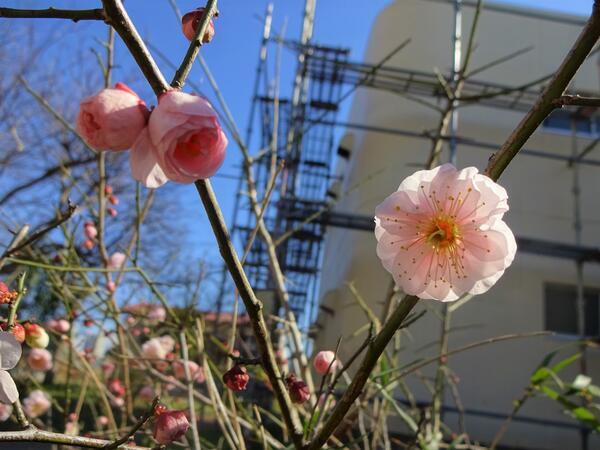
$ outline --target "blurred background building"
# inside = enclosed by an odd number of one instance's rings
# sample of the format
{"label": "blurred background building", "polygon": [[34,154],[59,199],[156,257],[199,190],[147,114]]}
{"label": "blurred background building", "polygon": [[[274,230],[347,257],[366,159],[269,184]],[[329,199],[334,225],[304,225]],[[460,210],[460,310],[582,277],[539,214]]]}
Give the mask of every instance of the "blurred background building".
{"label": "blurred background building", "polygon": [[[490,291],[463,304],[453,313],[449,338],[451,349],[494,336],[540,330],[557,332],[552,336],[483,346],[450,358],[449,365],[457,377],[462,406],[446,389],[444,420],[457,429],[461,407],[470,438],[489,444],[544,355],[563,345],[574,351],[578,336],[599,337],[600,249],[600,160],[596,146],[600,137],[600,115],[594,110],[572,108],[557,110],[533,136],[499,181],[509,192],[510,210],[505,217],[518,239],[519,251],[511,268]],[[336,200],[324,240],[323,262],[320,280],[320,309],[316,324],[316,349],[333,348],[339,337],[343,336],[342,361],[362,342],[368,319],[356,302],[347,284],[353,284],[379,316],[391,278],[375,256],[376,241],[371,231],[374,208],[409,175],[423,166],[431,150],[431,135],[435,133],[441,115],[421,101],[444,107],[435,68],[448,80],[452,78],[455,2],[442,0],[398,0],[382,11],[373,25],[364,61],[366,67],[377,65],[398,43],[410,37],[410,44],[390,60],[356,92],[344,136],[339,145],[334,193]],[[511,7],[485,1],[470,67],[475,70],[516,51],[517,55],[471,76],[462,95],[479,100],[462,104],[458,111],[456,166],[484,168],[490,155],[499,147],[522,118],[549,76],[559,65],[579,33],[585,18]],[[524,406],[502,441],[505,448],[550,449],[600,448],[600,438],[583,430],[551,400],[536,398]],[[424,300],[420,307],[429,311],[402,338],[402,363],[439,354],[441,304]],[[576,76],[569,90],[598,96],[600,79],[597,55],[592,55]],[[408,386],[418,401],[429,402],[432,394],[425,380],[433,380],[434,368],[408,380]],[[578,368],[596,377],[600,375],[600,349],[591,349],[584,355]],[[475,1],[462,4],[462,33],[465,41],[470,32]],[[440,161],[449,161],[448,135]],[[583,322],[578,326],[578,297],[583,308]]]}

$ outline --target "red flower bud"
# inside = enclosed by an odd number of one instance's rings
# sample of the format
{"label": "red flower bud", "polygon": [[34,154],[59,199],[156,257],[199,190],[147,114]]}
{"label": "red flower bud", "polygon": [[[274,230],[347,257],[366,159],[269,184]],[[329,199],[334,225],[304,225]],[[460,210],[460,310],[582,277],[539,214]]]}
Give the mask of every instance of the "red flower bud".
{"label": "red flower bud", "polygon": [[[25,328],[21,324],[17,323],[15,323],[13,327],[10,331],[18,342],[22,344],[25,340],[26,336]],[[3,322],[0,324],[0,328],[5,331],[8,329],[8,324],[7,322]]]}
{"label": "red flower bud", "polygon": [[88,239],[86,239],[83,244],[83,247],[87,250],[91,250],[93,249],[95,244],[94,243],[92,240]]}
{"label": "red flower bud", "polygon": [[[197,8],[196,10],[186,13],[182,18],[182,31],[185,36],[189,41],[193,40],[198,30],[201,18],[205,8]],[[214,24],[211,18],[211,20],[202,39],[202,43],[209,43],[213,38],[215,33]],[[216,12],[214,16],[219,15]]]}
{"label": "red flower bud", "polygon": [[113,193],[113,189],[112,186],[107,184],[104,189],[105,195],[111,195]]}
{"label": "red flower bud", "polygon": [[236,391],[240,391],[245,390],[248,382],[250,378],[245,367],[240,365],[236,365],[228,371],[223,375],[223,381],[230,390]]}
{"label": "red flower bud", "polygon": [[169,411],[165,411],[159,414],[155,422],[154,432],[153,435],[155,440],[160,444],[168,444],[181,438],[186,433],[190,426],[188,419],[183,411],[175,411],[171,410]]}
{"label": "red flower bud", "polygon": [[108,201],[113,205],[118,205],[119,203],[119,201],[118,197],[114,195],[110,195],[108,198]]}
{"label": "red flower bud", "polygon": [[87,327],[91,327],[93,324],[93,320],[91,319],[88,319],[84,320],[84,326]]}
{"label": "red flower bud", "polygon": [[107,208],[107,213],[112,217],[116,217],[118,215],[118,211],[114,208],[111,207]]}
{"label": "red flower bud", "polygon": [[291,374],[286,378],[286,382],[291,399],[293,403],[302,404],[310,398],[310,393],[307,385],[304,381],[297,379],[294,374]]}

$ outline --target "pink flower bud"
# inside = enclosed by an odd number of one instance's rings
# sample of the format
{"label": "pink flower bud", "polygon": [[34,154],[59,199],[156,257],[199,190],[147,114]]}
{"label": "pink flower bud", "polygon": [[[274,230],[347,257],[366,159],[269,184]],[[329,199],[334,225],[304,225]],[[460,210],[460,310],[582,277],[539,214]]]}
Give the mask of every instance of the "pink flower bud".
{"label": "pink flower bud", "polygon": [[110,195],[108,198],[108,201],[113,205],[118,205],[119,203],[119,201],[118,197],[114,195]]}
{"label": "pink flower bud", "polygon": [[104,191],[105,195],[111,195],[113,193],[113,189],[112,186],[107,184],[105,187]]}
{"label": "pink flower bud", "polygon": [[191,183],[199,179],[205,179],[214,175],[224,161],[227,139],[218,121],[216,113],[208,101],[201,97],[184,93],[176,90],[172,90],[161,95],[158,105],[152,113],[148,127],[149,137],[142,133],[130,152],[130,161],[133,177],[147,187],[156,188],[170,180],[182,183]]}
{"label": "pink flower bud", "polygon": [[168,444],[181,438],[186,433],[190,426],[188,419],[183,411],[175,411],[174,410],[162,412],[156,419],[153,435],[158,444]]}
{"label": "pink flower bud", "polygon": [[115,282],[111,281],[110,281],[106,283],[106,288],[109,293],[113,293],[116,291],[117,287]]}
{"label": "pink flower bud", "polygon": [[[313,362],[316,372],[321,375],[325,375],[329,371],[333,371],[336,367],[338,363],[335,359],[335,353],[331,351],[319,351],[315,357]],[[331,363],[331,369],[329,368]]]}
{"label": "pink flower bud", "polygon": [[110,399],[110,401],[111,405],[117,408],[121,408],[124,406],[125,402],[124,398],[122,397],[114,397]]}
{"label": "pink flower bud", "polygon": [[31,323],[24,323],[24,327],[26,334],[25,340],[28,345],[33,348],[46,348],[49,343],[49,337],[47,333],[44,328],[37,324]]}
{"label": "pink flower bud", "polygon": [[111,207],[107,208],[107,213],[112,217],[116,217],[118,215],[118,211],[114,208]]}
{"label": "pink flower bud", "polygon": [[87,238],[91,240],[97,237],[98,233],[97,229],[93,223],[91,222],[86,222],[84,226],[84,233]]}
{"label": "pink flower bud", "polygon": [[97,419],[98,424],[101,426],[107,426],[109,422],[109,419],[105,416],[99,416]]}
{"label": "pink flower bud", "polygon": [[93,249],[95,245],[93,241],[89,239],[86,239],[83,244],[83,247],[87,250],[91,250]]}
{"label": "pink flower bud", "polygon": [[29,353],[27,358],[27,362],[29,366],[32,370],[39,371],[48,371],[52,369],[53,365],[53,361],[51,353],[45,349],[33,348]]}
{"label": "pink flower bud", "polygon": [[75,422],[77,419],[77,414],[75,413],[70,413],[68,416],[68,421],[73,422]]}
{"label": "pink flower bud", "polygon": [[108,150],[126,150],[130,148],[146,125],[149,115],[149,111],[142,100],[129,88],[124,84],[118,82],[115,88],[104,89],[98,93],[83,100],[80,105],[80,109],[76,121],[77,129],[87,143],[94,149],[99,151]]}
{"label": "pink flower bud", "polygon": [[235,365],[223,375],[223,381],[228,388],[234,391],[240,391],[245,390],[248,382],[250,378],[245,367],[239,365]]}
{"label": "pink flower bud", "polygon": [[[187,13],[183,16],[182,21],[182,31],[185,37],[190,41],[194,39],[197,32],[201,17],[203,13],[205,8],[198,8],[195,10]],[[203,43],[209,43],[213,39],[215,32],[213,20],[211,19],[202,40]]]}
{"label": "pink flower bud", "polygon": [[306,402],[310,397],[310,393],[308,387],[304,381],[297,379],[294,374],[290,374],[286,379],[286,383],[288,388],[289,395],[293,403],[300,404]]}
{"label": "pink flower bud", "polygon": [[59,333],[67,333],[70,329],[70,323],[68,320],[64,319],[57,319],[56,324],[55,331]]}
{"label": "pink flower bud", "polygon": [[125,389],[120,380],[118,379],[113,379],[108,382],[108,389],[111,393],[117,397],[122,397],[125,393]]}

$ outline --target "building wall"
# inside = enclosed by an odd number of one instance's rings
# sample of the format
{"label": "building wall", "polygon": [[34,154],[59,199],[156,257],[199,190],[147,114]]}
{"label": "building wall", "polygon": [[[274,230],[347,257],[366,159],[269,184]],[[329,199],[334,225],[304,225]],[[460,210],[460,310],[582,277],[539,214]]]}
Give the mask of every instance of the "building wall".
{"label": "building wall", "polygon": [[[332,348],[339,337],[344,336],[341,358],[347,357],[364,338],[365,317],[345,284],[352,281],[377,314],[380,310],[391,279],[375,255],[376,242],[372,233],[332,228],[327,234],[321,283],[321,304],[334,313],[321,312],[316,323],[321,327],[316,348]],[[473,299],[454,314],[449,347],[454,348],[492,336],[544,330],[544,282],[576,283],[574,261],[518,253],[515,263],[489,292]],[[580,31],[580,27],[484,10],[482,14],[472,67],[476,67],[525,47],[534,46],[527,54],[478,75],[479,80],[518,86],[551,73],[556,69]],[[504,217],[516,235],[574,244],[572,180],[573,172],[564,162],[519,155],[499,180],[509,193],[510,212]],[[450,358],[450,366],[460,379],[459,390],[465,409],[508,415],[514,399],[521,395],[531,373],[547,353],[571,341],[565,336],[522,339],[485,346]],[[343,142],[351,151],[351,158],[338,170],[345,175],[339,187],[340,198],[336,210],[371,215],[376,205],[397,188],[401,181],[426,161],[430,147],[429,141],[378,133],[349,130]],[[365,57],[366,62],[377,63],[400,42],[410,37],[411,44],[390,61],[391,66],[432,72],[435,67],[447,73],[451,64],[452,6],[426,0],[397,0],[381,12],[373,25]],[[348,122],[419,131],[436,129],[439,116],[437,112],[388,92],[359,88],[353,102]],[[460,109],[459,135],[500,144],[523,117],[523,113],[477,106]],[[517,423],[511,426],[503,443],[526,448],[549,449],[579,448],[579,434],[573,429]],[[436,354],[441,324],[434,312],[440,305],[432,301],[423,301],[418,308],[429,310],[403,337],[402,363]],[[600,191],[600,167],[581,166],[583,237],[584,245],[600,247],[600,210],[597,196]],[[563,155],[571,155],[571,137],[539,130],[525,146]],[[575,425],[553,402],[540,398],[526,404],[521,415]],[[467,430],[474,440],[489,441],[500,427],[501,420],[467,414]],[[458,146],[458,165],[484,168],[491,153],[488,149]],[[593,57],[579,72],[573,85],[577,90],[598,91],[599,81],[596,61]],[[585,265],[585,285],[600,287],[599,265]],[[600,350],[591,350],[588,356],[589,374],[600,379]],[[411,378],[408,382],[420,400],[427,401],[431,398],[420,379]],[[464,37],[468,36],[474,9],[466,8]],[[600,448],[598,437],[592,437],[590,448]],[[590,140],[581,138],[578,144],[582,149]],[[449,414],[446,419],[451,423],[457,418]],[[446,404],[454,406],[449,396]]]}

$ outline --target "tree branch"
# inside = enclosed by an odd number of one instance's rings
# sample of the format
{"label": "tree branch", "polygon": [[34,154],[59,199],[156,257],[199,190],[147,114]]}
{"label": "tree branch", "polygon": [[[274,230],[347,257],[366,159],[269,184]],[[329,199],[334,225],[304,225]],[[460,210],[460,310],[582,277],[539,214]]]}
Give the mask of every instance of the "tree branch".
{"label": "tree branch", "polygon": [[[104,440],[56,433],[34,428],[21,431],[8,431],[0,433],[0,442],[43,442],[70,445],[86,448],[93,448],[102,449],[112,442]],[[132,445],[120,445],[115,449],[134,450],[147,450],[149,448]]]}
{"label": "tree branch", "polygon": [[123,5],[121,0],[102,0],[106,17],[106,22],[112,26],[122,39],[150,84],[157,96],[170,89],[167,83],[156,63],[144,44],[137,30],[128,15]]}
{"label": "tree branch", "polygon": [[490,178],[496,181],[504,170],[543,121],[556,107],[555,101],[561,97],[579,68],[584,62],[600,37],[600,0],[595,0],[591,15],[575,43],[548,85],[543,92],[536,103],[522,120],[497,153],[491,157],[485,172]]}
{"label": "tree branch", "polygon": [[554,103],[555,108],[560,108],[564,106],[572,106],[595,107],[600,107],[600,98],[592,97],[585,97],[578,95],[563,95],[555,100]]}
{"label": "tree branch", "polygon": [[123,448],[122,445],[128,442],[135,433],[143,427],[153,415],[156,407],[158,405],[160,398],[156,396],[150,407],[147,411],[138,421],[127,433],[127,434],[111,443],[107,443],[104,447],[100,447],[106,450],[112,450],[116,449]]}
{"label": "tree branch", "polygon": [[65,19],[69,19],[75,22],[82,20],[96,20],[105,21],[104,9],[73,10],[49,8],[37,10],[33,9],[17,9],[0,7],[0,18],[42,18]]}

